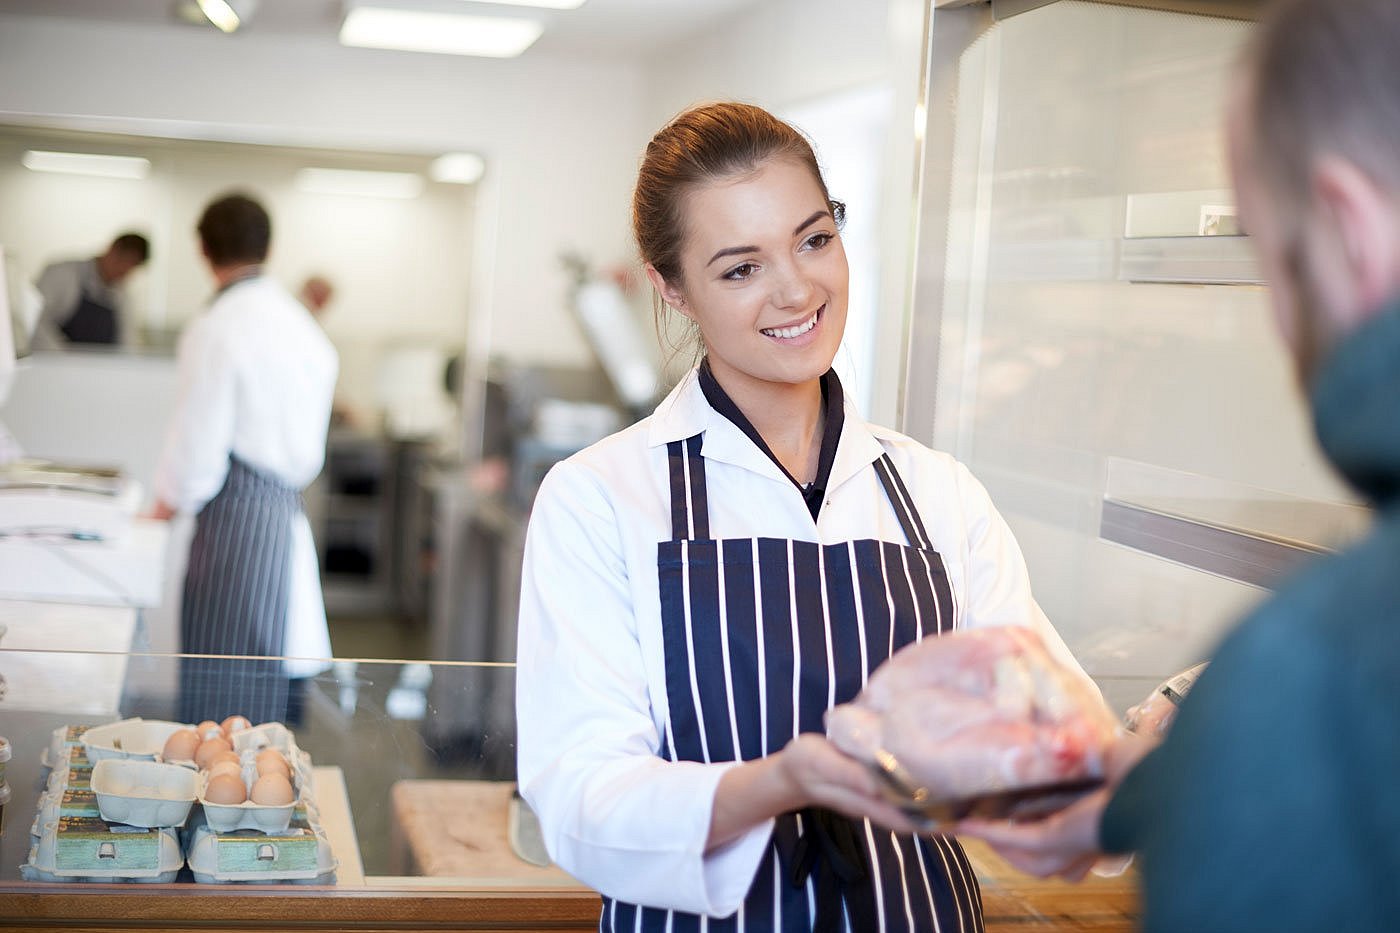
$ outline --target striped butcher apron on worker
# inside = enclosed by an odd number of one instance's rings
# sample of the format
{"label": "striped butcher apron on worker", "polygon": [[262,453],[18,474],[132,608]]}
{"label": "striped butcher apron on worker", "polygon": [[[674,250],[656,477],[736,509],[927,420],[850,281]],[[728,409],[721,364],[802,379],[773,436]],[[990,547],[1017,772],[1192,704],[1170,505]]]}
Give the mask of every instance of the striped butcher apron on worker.
{"label": "striped butcher apron on worker", "polygon": [[[280,657],[283,653],[290,592],[293,522],[301,511],[300,491],[232,456],[224,486],[199,512],[191,545],[181,608],[181,645],[182,653]],[[180,721],[196,723],[207,719],[217,721],[238,713],[256,723],[285,720],[289,686],[280,660],[184,659],[181,665]]]}
{"label": "striped butcher apron on worker", "polygon": [[[769,538],[713,540],[709,533],[702,435],[668,444],[673,534],[657,548],[669,717],[660,755],[672,761],[720,762],[758,759],[781,749],[800,732],[824,732],[824,711],[857,696],[868,675],[900,647],[957,627],[957,608],[942,559],[933,548],[912,499],[887,454],[872,464],[910,544],[863,540],[832,544]],[[816,808],[780,816],[745,903],[733,917],[717,920],[604,899],[600,930],[711,931],[871,930],[976,933],[982,929],[980,889],[962,848],[952,837],[899,835]]]}

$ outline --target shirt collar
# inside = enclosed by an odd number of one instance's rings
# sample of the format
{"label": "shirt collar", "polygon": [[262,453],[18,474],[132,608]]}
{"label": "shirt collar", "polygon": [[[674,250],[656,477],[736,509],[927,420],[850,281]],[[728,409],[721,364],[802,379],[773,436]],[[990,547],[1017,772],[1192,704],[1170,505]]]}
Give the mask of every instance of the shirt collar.
{"label": "shirt collar", "polygon": [[[648,445],[655,447],[704,433],[703,455],[707,459],[732,464],[786,484],[791,481],[771,458],[749,439],[740,428],[710,405],[701,389],[697,368],[687,373],[654,411],[648,430]],[[885,452],[878,437],[892,433],[867,424],[846,395],[844,399],[844,418],[827,485],[829,493],[867,467]]]}

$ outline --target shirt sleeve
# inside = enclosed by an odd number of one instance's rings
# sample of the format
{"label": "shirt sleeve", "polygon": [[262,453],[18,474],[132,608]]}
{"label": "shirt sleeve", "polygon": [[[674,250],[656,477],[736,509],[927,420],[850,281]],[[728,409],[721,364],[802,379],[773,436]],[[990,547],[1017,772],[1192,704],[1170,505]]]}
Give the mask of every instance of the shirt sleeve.
{"label": "shirt sleeve", "polygon": [[237,389],[234,363],[225,347],[218,341],[207,317],[194,321],[181,339],[177,354],[178,391],[175,408],[155,476],[155,492],[158,499],[182,512],[196,512],[219,492],[226,478],[233,441]]}
{"label": "shirt sleeve", "polygon": [[592,473],[567,461],[552,469],[538,493],[528,530],[523,570],[517,663],[518,774],[522,794],[538,814],[548,850],[559,866],[604,894],[627,902],[714,916],[729,916],[742,904],[771,836],[771,820],[707,856],[705,851],[717,783],[732,763],[671,762],[657,756],[662,742],[656,726],[618,526],[620,517]]}
{"label": "shirt sleeve", "polygon": [[955,467],[959,494],[966,520],[968,573],[969,586],[963,611],[966,626],[970,628],[1003,625],[1022,625],[1034,629],[1041,637],[1047,648],[1059,661],[1091,682],[1059,634],[1033,597],[1028,570],[1022,553],[1010,528],[996,509],[984,487],[963,464],[959,463]]}
{"label": "shirt sleeve", "polygon": [[[1147,930],[1392,930],[1400,903],[1394,880],[1400,857],[1394,838],[1400,815],[1393,783],[1400,764],[1400,742],[1395,741],[1397,688],[1393,668],[1376,678],[1367,678],[1364,663],[1340,650],[1327,626],[1295,624],[1290,612],[1262,612],[1231,636],[1186,699],[1166,741],[1124,780],[1105,813],[1099,836],[1107,846],[1141,852]],[[1398,642],[1390,635],[1360,649],[1384,656]]]}
{"label": "shirt sleeve", "polygon": [[68,343],[60,328],[74,309],[81,294],[77,276],[71,263],[57,263],[46,266],[34,284],[42,298],[42,306],[28,344],[32,350],[44,350],[61,349]]}

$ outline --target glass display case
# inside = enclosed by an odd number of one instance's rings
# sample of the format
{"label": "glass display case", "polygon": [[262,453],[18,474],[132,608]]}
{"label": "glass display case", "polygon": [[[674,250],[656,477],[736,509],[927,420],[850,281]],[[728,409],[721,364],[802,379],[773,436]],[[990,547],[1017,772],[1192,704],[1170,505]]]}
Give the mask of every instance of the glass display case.
{"label": "glass display case", "polygon": [[[600,908],[598,896],[549,862],[532,816],[514,795],[513,665],[334,660],[312,678],[288,682],[272,660],[0,649],[0,734],[8,740],[11,756],[1,767],[10,796],[0,812],[0,923],[79,923],[85,929],[175,926],[380,929],[386,924],[463,929],[594,929]],[[227,704],[275,686],[294,695],[285,725],[231,724],[233,772],[251,786],[255,801],[218,801],[209,757],[179,749],[170,737],[199,723],[181,723],[181,670],[198,662],[204,684],[219,685],[202,700]],[[288,806],[258,796],[258,767],[269,748],[288,768],[296,799]],[[205,726],[201,743],[215,749],[219,726]]]}
{"label": "glass display case", "polygon": [[[80,926],[84,930],[145,928],[263,929],[596,929],[599,896],[549,862],[532,816],[514,794],[513,665],[506,663],[438,663],[337,659],[305,681],[277,684],[296,696],[284,725],[249,724],[222,735],[218,724],[179,723],[181,667],[197,661],[218,702],[264,690],[283,673],[273,660],[0,648],[0,731],[12,752],[0,777],[11,794],[0,810],[0,925],[36,923]],[[982,887],[989,929],[1040,929],[1046,916],[1089,918],[1084,929],[1130,930],[1137,914],[1133,876],[1094,879],[1076,888],[1020,876],[983,848],[968,844]],[[293,805],[216,802],[212,786],[218,758],[176,748],[170,737],[190,726],[202,731],[200,744],[227,737],[247,784],[257,777],[261,754],[272,748],[288,765],[296,791]],[[1157,686],[1144,677],[1099,681],[1109,704],[1120,713]]]}

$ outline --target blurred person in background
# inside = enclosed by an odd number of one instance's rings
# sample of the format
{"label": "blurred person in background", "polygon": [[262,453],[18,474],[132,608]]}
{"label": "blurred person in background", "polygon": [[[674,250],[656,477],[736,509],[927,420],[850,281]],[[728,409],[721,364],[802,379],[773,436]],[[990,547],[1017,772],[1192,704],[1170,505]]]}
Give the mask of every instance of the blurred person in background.
{"label": "blurred person in background", "polygon": [[326,277],[319,275],[312,275],[305,280],[298,295],[300,301],[314,317],[320,320],[335,294],[335,290],[332,284]]}
{"label": "blurred person in background", "polygon": [[36,282],[43,299],[43,305],[30,340],[31,349],[61,349],[70,345],[135,345],[137,328],[127,317],[120,286],[134,270],[148,262],[150,254],[149,242],[143,235],[127,232],[117,237],[100,256],[52,263],[44,268]]}
{"label": "blurred person in background", "polygon": [[[302,510],[301,492],[322,469],[338,360],[334,349],[307,309],[264,272],[272,225],[265,209],[250,197],[233,193],[209,204],[198,222],[198,238],[218,292],[210,306],[185,329],[178,346],[179,397],[155,479],[157,519],[181,512],[197,515],[180,610],[182,653],[329,658],[330,646],[311,528]],[[321,669],[319,665],[186,659],[181,670],[181,721],[196,722],[241,714],[256,722],[287,719],[291,677],[304,677]]]}
{"label": "blurred person in background", "polygon": [[1400,928],[1400,616],[1400,54],[1400,4],[1393,0],[1279,0],[1262,24],[1245,60],[1229,116],[1228,143],[1240,214],[1258,253],[1279,330],[1294,359],[1322,449],[1341,475],[1377,509],[1374,527],[1362,541],[1334,556],[1319,559],[1281,588],[1227,637],[1185,702],[1171,731],[1155,751],[1124,742],[1116,751],[1116,786],[1040,824],[966,823],[958,831],[988,840],[1012,863],[1033,874],[1081,877],[1100,851],[1141,853],[1146,929],[1168,931],[1380,931]]}

